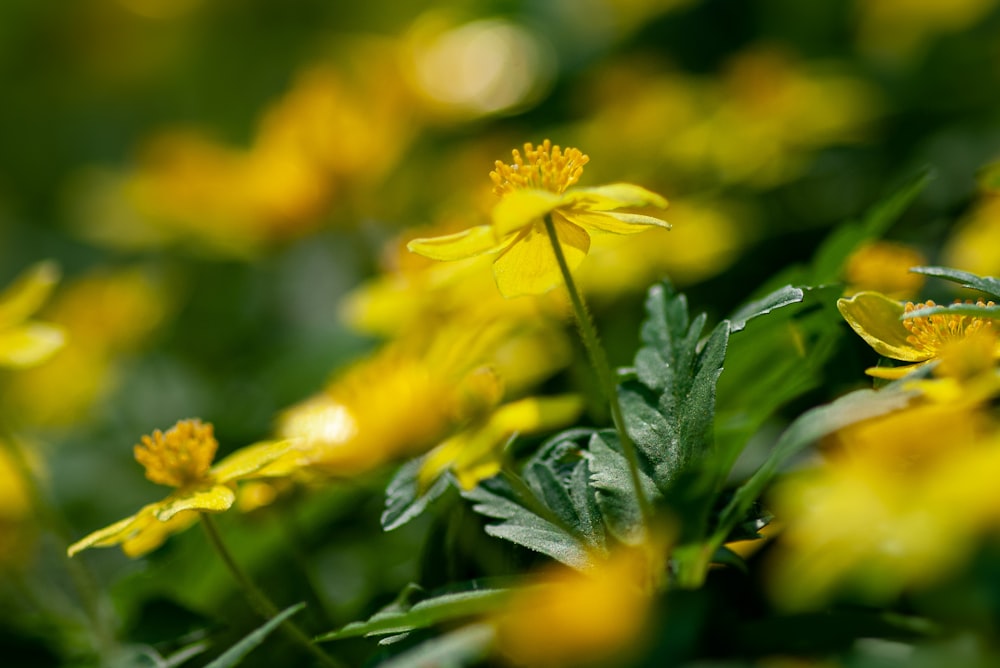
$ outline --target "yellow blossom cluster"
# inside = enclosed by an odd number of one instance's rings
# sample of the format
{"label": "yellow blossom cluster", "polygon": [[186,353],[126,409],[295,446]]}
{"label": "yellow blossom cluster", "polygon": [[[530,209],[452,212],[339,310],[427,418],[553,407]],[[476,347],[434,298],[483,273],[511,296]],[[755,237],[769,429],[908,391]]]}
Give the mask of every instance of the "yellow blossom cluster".
{"label": "yellow blossom cluster", "polygon": [[1000,507],[995,492],[995,481],[1000,474],[1000,426],[989,404],[1000,392],[998,334],[991,319],[947,314],[903,319],[914,304],[903,304],[878,293],[861,293],[838,304],[849,324],[881,355],[916,363],[891,369],[880,367],[867,371],[874,376],[898,378],[922,365],[935,363],[930,377],[900,382],[916,395],[907,407],[842,429],[824,444],[822,466],[793,474],[773,491],[772,503],[784,526],[772,564],[772,594],[779,603],[793,607],[811,607],[834,596],[847,594],[871,601],[882,601],[904,590],[938,584],[961,566],[985,535],[995,531],[1000,521]]}

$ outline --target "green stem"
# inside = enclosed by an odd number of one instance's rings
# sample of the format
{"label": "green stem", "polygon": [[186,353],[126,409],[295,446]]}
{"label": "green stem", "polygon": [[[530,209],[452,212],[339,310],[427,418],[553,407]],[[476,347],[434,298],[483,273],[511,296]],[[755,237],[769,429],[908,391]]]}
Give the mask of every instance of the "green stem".
{"label": "green stem", "polygon": [[[268,620],[280,613],[277,607],[251,580],[236,562],[224,544],[211,516],[206,513],[200,513],[201,523],[213,547],[233,577],[241,587],[249,603],[259,615]],[[281,623],[282,629],[296,642],[313,655],[321,664],[330,668],[344,668],[341,664],[328,655],[315,645],[305,632],[288,619]]]}
{"label": "green stem", "polygon": [[613,421],[618,434],[624,456],[628,462],[631,480],[636,496],[643,522],[648,531],[651,527],[652,509],[641,484],[640,472],[636,448],[627,431],[617,391],[617,383],[604,350],[600,344],[596,329],[588,309],[576,287],[561,247],[551,215],[547,214],[544,218],[544,223],[558,264],[573,307],[580,333],[603,392],[609,404]]}
{"label": "green stem", "polygon": [[[51,500],[47,490],[43,488],[12,430],[3,424],[0,428],[0,447],[5,447],[25,486],[31,507],[40,524],[50,530],[56,540],[62,555],[66,555],[66,549],[71,543],[70,530],[59,509]],[[84,614],[91,624],[99,653],[103,656],[108,656],[115,646],[109,607],[101,595],[95,579],[84,563],[74,559],[63,559],[64,563],[78,595]]]}

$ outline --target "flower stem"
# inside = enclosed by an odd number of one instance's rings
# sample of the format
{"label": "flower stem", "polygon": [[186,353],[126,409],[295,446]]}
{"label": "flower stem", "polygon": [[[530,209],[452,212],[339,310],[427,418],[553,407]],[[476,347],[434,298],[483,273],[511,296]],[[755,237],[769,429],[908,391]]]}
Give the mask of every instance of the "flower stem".
{"label": "flower stem", "polygon": [[[233,577],[241,587],[249,603],[259,615],[268,620],[280,613],[277,607],[251,580],[236,562],[224,544],[211,516],[206,513],[200,513],[201,523],[213,547]],[[330,668],[344,668],[341,664],[321,650],[298,626],[288,619],[281,623],[281,627],[291,638],[314,656],[321,664]]]}
{"label": "flower stem", "polygon": [[650,503],[641,485],[638,458],[636,448],[627,431],[617,391],[617,383],[604,350],[599,341],[596,329],[589,311],[575,284],[564,255],[551,215],[547,214],[544,218],[544,224],[572,304],[583,343],[586,349],[602,390],[609,404],[613,421],[619,437],[623,453],[628,463],[631,480],[643,522],[647,532],[651,527],[652,513]]}

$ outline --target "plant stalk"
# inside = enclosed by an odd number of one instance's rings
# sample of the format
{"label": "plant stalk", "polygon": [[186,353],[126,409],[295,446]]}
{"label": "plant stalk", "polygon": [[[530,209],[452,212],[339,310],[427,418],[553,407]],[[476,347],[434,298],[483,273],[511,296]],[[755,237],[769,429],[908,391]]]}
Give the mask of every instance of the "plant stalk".
{"label": "plant stalk", "polygon": [[[258,588],[236,562],[224,544],[213,520],[209,514],[202,512],[200,516],[201,523],[213,547],[233,577],[238,583],[251,606],[261,616],[266,620],[270,620],[280,612],[276,605]],[[330,668],[345,668],[342,664],[328,655],[312,642],[309,636],[290,620],[285,620],[280,624],[286,634],[314,656],[321,664]]]}
{"label": "plant stalk", "polygon": [[641,485],[637,450],[627,431],[617,391],[617,384],[606,354],[600,343],[594,322],[586,305],[575,284],[564,255],[551,214],[546,214],[543,220],[572,305],[582,340],[590,358],[591,363],[598,377],[599,384],[609,404],[612,418],[620,440],[623,453],[628,463],[632,485],[635,492],[644,527],[647,532],[651,530],[652,512],[651,505]]}

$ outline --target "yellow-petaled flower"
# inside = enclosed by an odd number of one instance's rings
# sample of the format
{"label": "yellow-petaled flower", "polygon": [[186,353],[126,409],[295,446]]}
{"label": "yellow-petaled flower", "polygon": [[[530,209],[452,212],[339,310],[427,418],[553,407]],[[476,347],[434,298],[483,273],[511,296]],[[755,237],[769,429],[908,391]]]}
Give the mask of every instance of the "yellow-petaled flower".
{"label": "yellow-petaled flower", "polygon": [[574,148],[563,150],[546,139],[539,147],[526,143],[523,155],[515,148],[512,165],[497,161],[495,170],[491,174],[495,191],[502,199],[492,211],[492,224],[476,226],[458,233],[437,237],[413,239],[408,245],[409,250],[433,259],[447,261],[463,259],[489,253],[496,253],[493,269],[498,288],[505,297],[544,293],[561,282],[561,273],[543,220],[550,216],[570,271],[576,268],[588,253],[593,233],[633,234],[658,226],[668,228],[669,224],[656,217],[624,211],[624,209],[667,206],[666,198],[636,185],[617,183],[598,187],[568,189],[578,181],[589,158]]}
{"label": "yellow-petaled flower", "polygon": [[773,490],[769,505],[785,524],[770,561],[772,595],[779,604],[795,608],[812,607],[846,594],[874,602],[889,599],[905,589],[925,586],[948,577],[963,565],[980,540],[994,531],[1000,515],[1000,500],[996,493],[996,481],[1000,473],[1000,436],[993,415],[965,403],[927,403],[849,426],[827,442],[825,467],[793,473]]}
{"label": "yellow-petaled flower", "polygon": [[69,547],[68,554],[72,556],[86,548],[119,545],[128,556],[137,557],[156,549],[172,534],[184,530],[194,523],[202,512],[223,512],[234,504],[236,482],[244,479],[285,474],[284,470],[270,466],[289,452],[286,442],[263,442],[238,450],[212,467],[211,462],[218,447],[212,425],[195,419],[181,421],[165,432],[157,430],[150,436],[144,436],[141,443],[134,448],[135,458],[146,468],[146,477],[153,482],[175,487],[176,491],[161,501],[144,506],[138,513],[90,534]]}
{"label": "yellow-petaled flower", "polygon": [[583,401],[578,396],[566,396],[523,399],[503,405],[477,419],[439,445],[428,454],[418,474],[418,483],[424,490],[446,470],[451,469],[462,488],[468,490],[474,488],[478,483],[499,473],[502,465],[503,446],[514,434],[532,434],[553,430],[567,425],[577,418],[583,409]]}
{"label": "yellow-petaled flower", "polygon": [[64,342],[63,330],[53,325],[32,321],[28,319],[45,303],[59,276],[58,268],[51,262],[41,262],[30,268],[15,280],[0,296],[0,367],[24,368],[43,362],[60,348]]}
{"label": "yellow-petaled flower", "polygon": [[596,557],[586,573],[561,565],[554,565],[538,573],[532,584],[514,593],[504,610],[488,620],[496,630],[497,651],[518,666],[546,668],[581,665],[625,665],[626,657],[640,650],[650,611],[647,579],[650,571],[649,552],[643,548],[621,548],[607,558]]}
{"label": "yellow-petaled flower", "polygon": [[[912,364],[890,368],[878,367],[866,369],[867,374],[878,378],[893,379],[900,378],[918,367],[936,360],[945,346],[981,332],[994,330],[994,319],[952,314],[940,314],[922,317],[903,318],[907,314],[921,308],[937,306],[932,300],[917,304],[910,302],[904,304],[878,292],[862,292],[850,298],[838,300],[837,305],[842,315],[855,332],[860,336],[877,352],[886,357]],[[993,349],[993,357],[1000,357],[1000,345]],[[993,306],[993,301],[986,303],[979,301],[976,305]]]}

